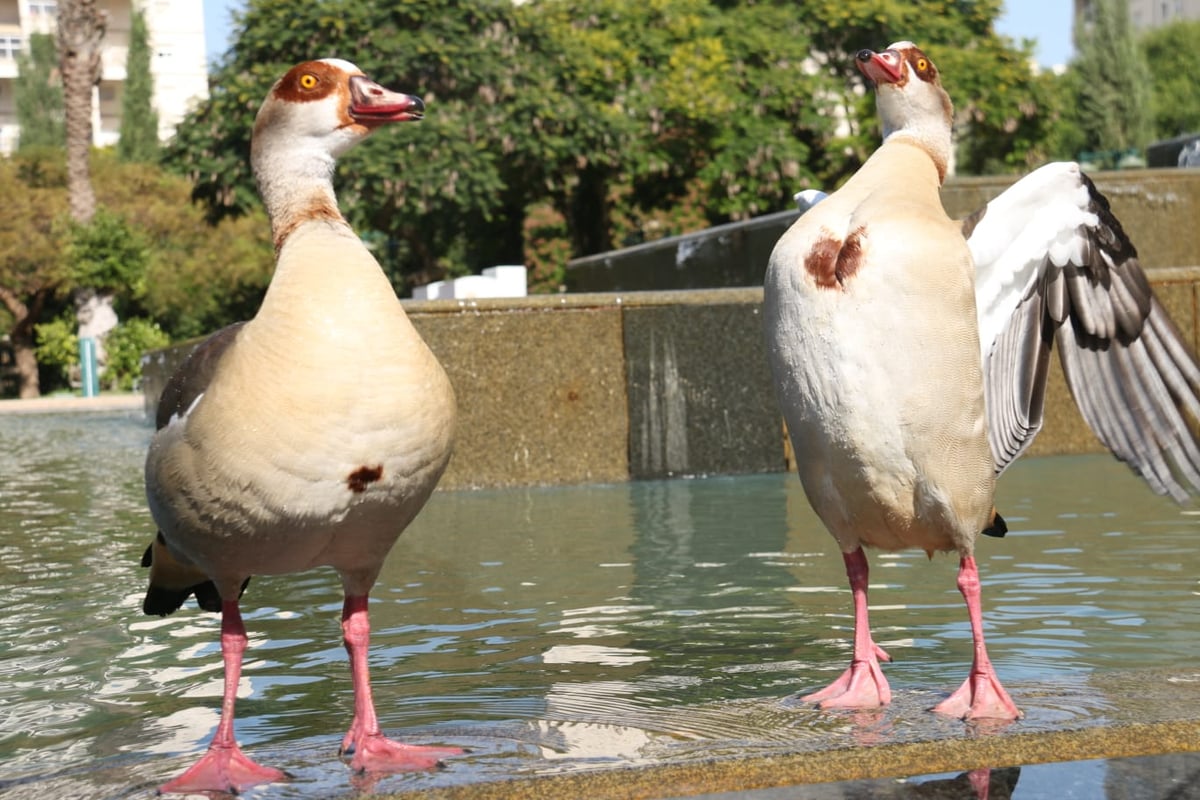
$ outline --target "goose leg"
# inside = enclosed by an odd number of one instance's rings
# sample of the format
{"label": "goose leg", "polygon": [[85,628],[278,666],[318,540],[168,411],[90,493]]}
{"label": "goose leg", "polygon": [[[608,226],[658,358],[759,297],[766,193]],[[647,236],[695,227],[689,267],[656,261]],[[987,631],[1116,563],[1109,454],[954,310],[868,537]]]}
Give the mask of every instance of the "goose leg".
{"label": "goose leg", "polygon": [[873,641],[869,628],[867,594],[869,569],[864,551],[860,546],[854,552],[843,554],[853,598],[855,619],[853,652],[851,665],[842,675],[827,687],[801,699],[818,703],[821,708],[874,708],[888,704],[891,698],[890,688],[880,668],[879,661],[890,661],[890,656]]}
{"label": "goose leg", "polygon": [[277,769],[260,766],[242,753],[234,738],[234,710],[243,657],[248,642],[237,600],[222,601],[221,647],[224,665],[224,688],[221,714],[219,724],[206,754],[194,765],[178,777],[160,787],[160,793],[226,792],[235,794],[255,785],[286,780],[287,774]]}
{"label": "goose leg", "polygon": [[408,745],[390,740],[383,736],[378,723],[370,684],[367,658],[370,628],[367,607],[368,599],[366,594],[346,597],[343,610],[342,623],[345,644],[350,660],[355,701],[355,712],[352,724],[342,743],[341,754],[354,752],[350,767],[356,772],[387,772],[421,770],[438,767],[443,757],[463,754],[463,749],[451,747],[433,747]]}
{"label": "goose leg", "polygon": [[933,711],[968,720],[985,718],[1013,720],[1019,718],[1021,714],[999,681],[987,653],[984,640],[980,595],[980,584],[976,562],[972,556],[964,556],[960,562],[958,586],[966,602],[971,627],[974,649],[973,663],[968,678],[951,696],[935,707]]}

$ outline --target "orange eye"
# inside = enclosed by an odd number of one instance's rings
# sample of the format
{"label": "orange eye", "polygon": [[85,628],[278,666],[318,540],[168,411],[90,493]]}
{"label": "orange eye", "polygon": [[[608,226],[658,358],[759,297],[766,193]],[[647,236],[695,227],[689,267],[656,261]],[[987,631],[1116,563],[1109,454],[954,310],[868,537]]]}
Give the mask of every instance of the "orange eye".
{"label": "orange eye", "polygon": [[299,84],[301,88],[308,90],[315,88],[318,84],[318,80],[316,76],[310,73],[306,73],[299,77]]}
{"label": "orange eye", "polygon": [[916,68],[918,72],[923,72],[927,70],[929,63],[925,58],[919,58],[916,63]]}

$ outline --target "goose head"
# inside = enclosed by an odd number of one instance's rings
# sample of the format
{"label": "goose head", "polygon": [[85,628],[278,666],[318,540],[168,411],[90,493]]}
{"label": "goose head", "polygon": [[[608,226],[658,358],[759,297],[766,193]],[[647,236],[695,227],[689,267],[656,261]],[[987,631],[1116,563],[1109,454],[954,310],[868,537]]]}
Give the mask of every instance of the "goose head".
{"label": "goose head", "polygon": [[943,177],[950,157],[953,110],[951,100],[941,84],[938,70],[930,58],[912,42],[900,41],[879,52],[863,49],[856,54],[858,70],[876,87],[877,107],[882,122],[884,141],[896,137],[913,140],[930,152]]}
{"label": "goose head", "polygon": [[387,89],[367,77],[356,65],[342,59],[328,58],[296,64],[273,85],[256,116],[251,143],[251,164],[261,194],[276,232],[276,247],[281,243],[281,230],[292,228],[307,207],[317,216],[338,216],[331,183],[337,157],[384,125],[423,119],[424,105],[419,97]]}

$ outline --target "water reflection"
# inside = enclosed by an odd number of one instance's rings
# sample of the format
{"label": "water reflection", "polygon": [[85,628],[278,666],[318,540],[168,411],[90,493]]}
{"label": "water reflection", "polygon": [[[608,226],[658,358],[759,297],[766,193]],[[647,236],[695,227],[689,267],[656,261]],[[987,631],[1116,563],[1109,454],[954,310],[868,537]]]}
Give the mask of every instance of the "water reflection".
{"label": "water reflection", "polygon": [[[924,712],[962,679],[970,659],[970,640],[951,558],[912,553],[872,554],[872,612],[878,638],[897,661],[885,667],[897,696],[892,708],[870,715],[820,714],[789,699],[828,682],[847,659],[852,618],[841,558],[789,475],[583,487],[437,494],[389,559],[373,597],[373,666],[382,727],[403,740],[459,743],[473,750],[444,773],[389,777],[375,787],[382,791],[438,786],[499,776],[963,736],[963,725]],[[0,617],[0,796],[138,796],[191,761],[215,728],[221,685],[217,617],[190,608],[164,621],[139,614],[145,577],[136,563],[152,530],[142,494],[141,465],[151,430],[137,415],[0,417],[0,591],[8,612]],[[1102,457],[1021,462],[1004,477],[999,501],[1014,533],[979,544],[986,622],[995,665],[1027,715],[1021,731],[1114,719],[1126,713],[1098,677],[1119,671],[1189,665],[1199,657],[1197,516],[1149,493],[1120,466]],[[251,641],[240,690],[238,738],[259,760],[295,773],[293,784],[268,791],[272,797],[325,797],[352,788],[335,750],[351,715],[352,693],[338,626],[340,588],[331,571],[254,580],[243,609]]]}

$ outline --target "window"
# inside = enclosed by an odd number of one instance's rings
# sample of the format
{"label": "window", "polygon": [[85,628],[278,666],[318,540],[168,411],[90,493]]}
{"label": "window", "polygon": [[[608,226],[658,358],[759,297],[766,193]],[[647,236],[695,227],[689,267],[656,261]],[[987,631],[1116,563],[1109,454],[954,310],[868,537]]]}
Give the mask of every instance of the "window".
{"label": "window", "polygon": [[17,35],[0,35],[0,59],[16,59],[20,54],[22,50],[22,38]]}
{"label": "window", "polygon": [[37,17],[40,16],[53,17],[57,15],[57,4],[56,0],[30,0],[28,6],[31,16]]}

